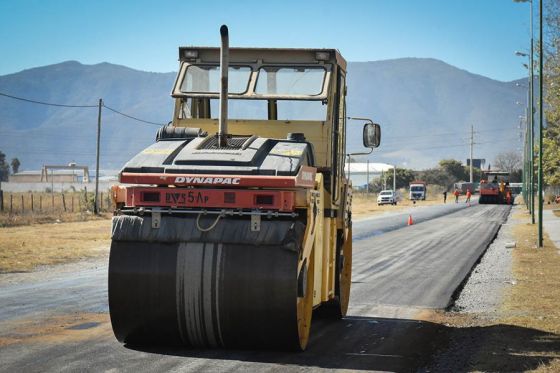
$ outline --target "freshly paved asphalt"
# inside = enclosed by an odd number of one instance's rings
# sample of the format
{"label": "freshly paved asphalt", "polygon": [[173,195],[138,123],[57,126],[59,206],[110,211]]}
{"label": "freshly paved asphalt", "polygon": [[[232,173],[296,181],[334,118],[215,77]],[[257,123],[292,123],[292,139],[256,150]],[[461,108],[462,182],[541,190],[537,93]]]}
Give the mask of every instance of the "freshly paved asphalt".
{"label": "freshly paved asphalt", "polygon": [[303,354],[268,351],[192,350],[167,349],[137,350],[119,344],[113,337],[107,312],[107,266],[105,261],[92,261],[62,266],[28,274],[0,275],[0,371],[138,371],[293,371],[327,369],[413,371],[424,365],[440,347],[446,326],[415,320],[415,315],[427,308],[445,308],[450,302],[452,296],[494,237],[510,210],[509,206],[448,204],[448,205],[412,209],[415,225],[404,228],[409,212],[388,215],[354,222],[353,282],[348,317],[340,321],[314,320],[309,348]]}

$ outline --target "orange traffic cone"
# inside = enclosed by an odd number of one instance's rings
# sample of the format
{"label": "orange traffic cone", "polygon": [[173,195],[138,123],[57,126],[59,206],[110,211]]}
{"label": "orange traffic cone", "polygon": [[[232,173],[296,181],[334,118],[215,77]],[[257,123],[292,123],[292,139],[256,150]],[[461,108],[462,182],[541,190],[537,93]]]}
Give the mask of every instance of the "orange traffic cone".
{"label": "orange traffic cone", "polygon": [[407,221],[407,225],[410,226],[414,224],[413,220],[411,215],[410,214]]}

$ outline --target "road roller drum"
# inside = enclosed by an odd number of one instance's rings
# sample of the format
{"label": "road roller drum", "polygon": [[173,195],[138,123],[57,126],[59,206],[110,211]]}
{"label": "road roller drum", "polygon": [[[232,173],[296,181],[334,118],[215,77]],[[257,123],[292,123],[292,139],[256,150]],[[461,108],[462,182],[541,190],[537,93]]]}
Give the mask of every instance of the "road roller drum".
{"label": "road roller drum", "polygon": [[[109,265],[109,301],[111,320],[117,340],[129,344],[181,344],[191,347],[274,347],[288,349],[303,348],[308,335],[298,335],[298,319],[306,316],[298,314],[297,300],[307,294],[298,294],[298,260],[301,254],[304,225],[296,221],[263,221],[259,232],[251,232],[248,220],[222,219],[210,232],[201,232],[196,227],[196,217],[164,217],[158,230],[151,229],[151,217],[120,216],[113,219],[113,235]],[[216,218],[203,218],[202,223],[209,224]]]}

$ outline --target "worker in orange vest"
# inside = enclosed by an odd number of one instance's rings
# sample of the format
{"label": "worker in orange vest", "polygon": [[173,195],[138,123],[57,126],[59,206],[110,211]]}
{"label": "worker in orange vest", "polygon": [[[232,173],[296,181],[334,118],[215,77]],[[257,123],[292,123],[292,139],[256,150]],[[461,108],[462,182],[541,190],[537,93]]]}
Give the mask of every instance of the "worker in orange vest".
{"label": "worker in orange vest", "polygon": [[472,194],[470,188],[467,188],[466,196],[466,200],[465,203],[470,203],[470,199]]}
{"label": "worker in orange vest", "polygon": [[455,189],[454,193],[453,193],[455,197],[455,203],[458,203],[460,193],[458,189]]}

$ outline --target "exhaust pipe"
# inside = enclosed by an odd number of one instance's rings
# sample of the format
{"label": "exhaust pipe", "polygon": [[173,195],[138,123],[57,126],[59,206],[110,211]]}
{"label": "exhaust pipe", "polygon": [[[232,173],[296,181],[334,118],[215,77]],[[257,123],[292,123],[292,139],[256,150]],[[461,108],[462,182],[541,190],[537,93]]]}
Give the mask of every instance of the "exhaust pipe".
{"label": "exhaust pipe", "polygon": [[220,87],[219,106],[220,110],[219,115],[219,126],[218,139],[219,147],[227,147],[227,126],[228,104],[228,78],[229,56],[229,39],[228,28],[225,24],[220,27],[221,42],[220,55],[220,80],[221,84]]}

